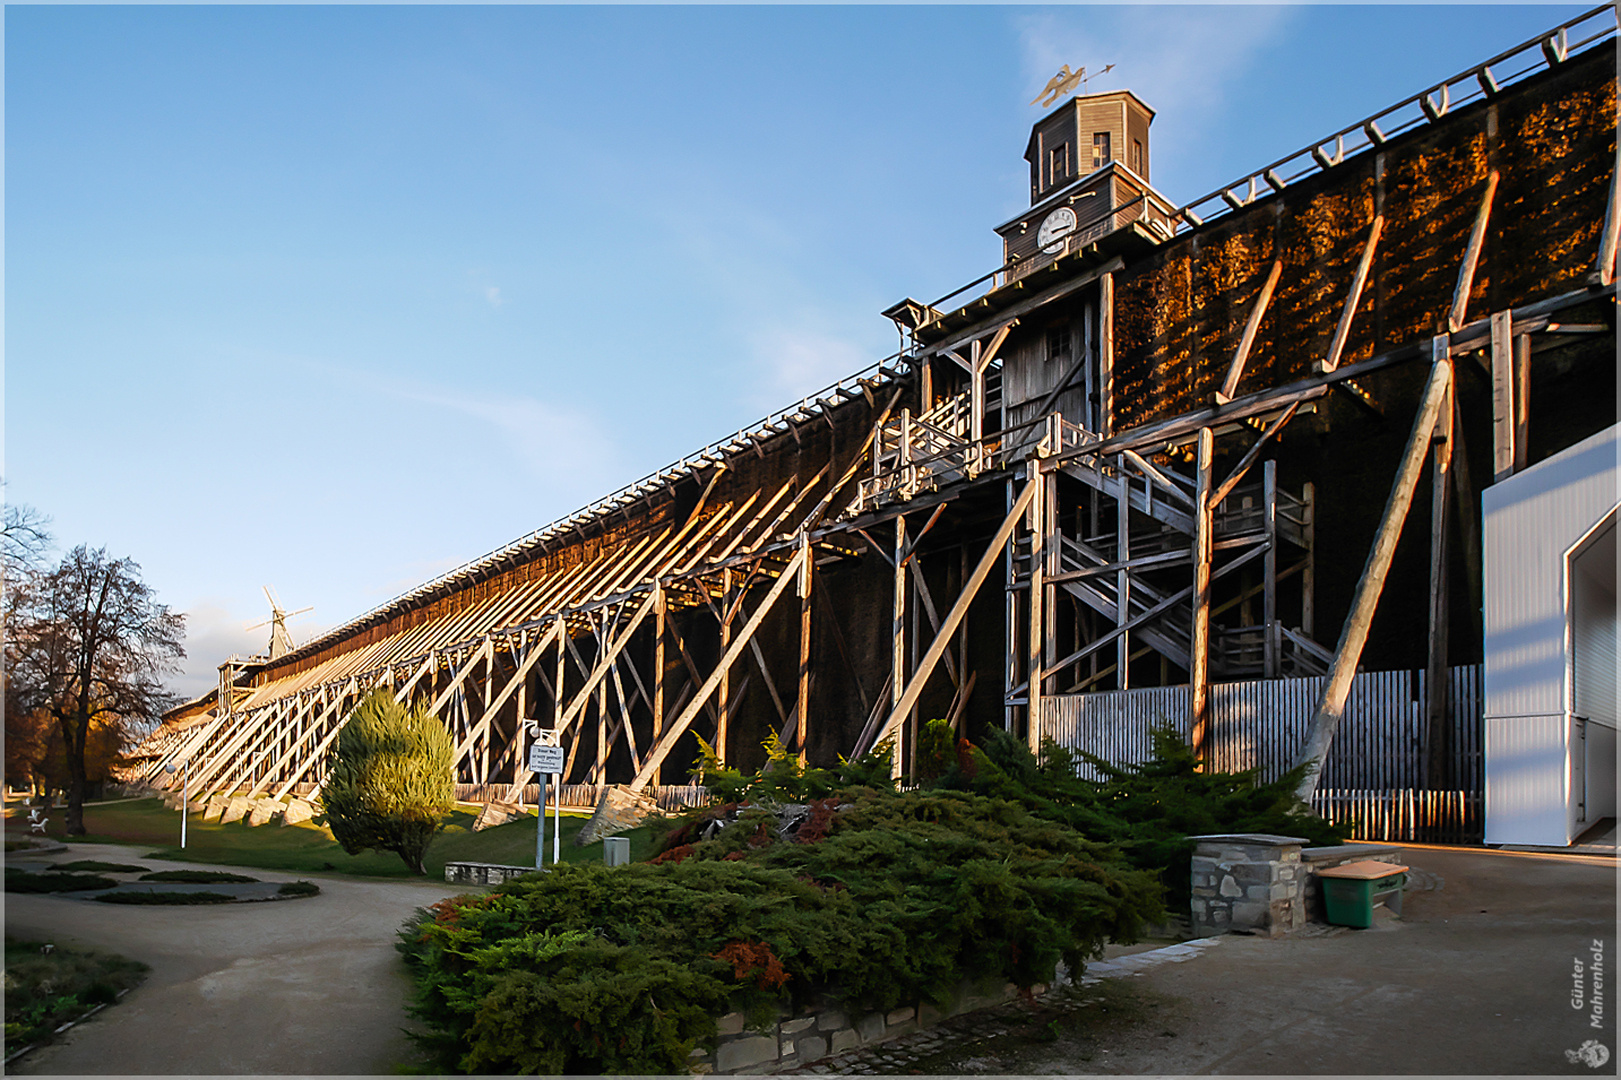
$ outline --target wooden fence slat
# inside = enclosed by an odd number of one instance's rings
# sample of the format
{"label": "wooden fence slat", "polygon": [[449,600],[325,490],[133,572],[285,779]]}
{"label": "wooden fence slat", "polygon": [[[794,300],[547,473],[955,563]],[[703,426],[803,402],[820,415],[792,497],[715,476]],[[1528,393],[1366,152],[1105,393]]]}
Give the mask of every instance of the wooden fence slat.
{"label": "wooden fence slat", "polygon": [[[1420,711],[1426,695],[1423,671],[1364,672],[1354,678],[1342,722],[1327,761],[1314,807],[1328,820],[1351,823],[1358,839],[1474,843],[1483,837],[1482,696],[1479,664],[1450,669],[1447,679],[1454,787],[1444,792],[1424,789]],[[1224,771],[1258,770],[1264,781],[1281,775],[1306,732],[1324,680],[1316,677],[1217,684],[1210,688],[1206,753],[1211,769]],[[1042,704],[1043,733],[1071,751],[1085,751],[1116,765],[1144,762],[1151,751],[1151,730],[1168,723],[1186,739],[1188,686],[1175,686],[1045,697]],[[1095,769],[1082,763],[1081,776],[1097,780]]]}

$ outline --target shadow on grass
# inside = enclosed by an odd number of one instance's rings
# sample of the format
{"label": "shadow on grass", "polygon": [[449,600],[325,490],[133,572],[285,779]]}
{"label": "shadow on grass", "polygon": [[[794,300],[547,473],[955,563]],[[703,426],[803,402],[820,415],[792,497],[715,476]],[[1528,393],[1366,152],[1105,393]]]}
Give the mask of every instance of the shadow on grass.
{"label": "shadow on grass", "polygon": [[[363,877],[408,879],[415,876],[393,852],[346,853],[327,827],[309,823],[250,826],[241,821],[225,824],[204,821],[194,812],[187,820],[187,847],[179,848],[180,813],[166,808],[157,798],[85,807],[86,836],[66,839],[59,820],[52,820],[48,833],[71,844],[86,842],[132,844],[150,847],[142,857],[311,873],[338,873]],[[479,808],[461,806],[429,847],[425,862],[430,880],[442,880],[447,861],[469,861],[525,866],[535,863],[535,817],[474,833]],[[603,849],[600,842],[581,848],[572,842],[589,817],[565,814],[562,820],[561,856],[566,863],[601,861]],[[646,826],[623,834],[630,838],[633,861],[651,856],[654,830]],[[546,860],[551,862],[553,817],[547,817]],[[15,835],[18,820],[8,816],[8,833]]]}

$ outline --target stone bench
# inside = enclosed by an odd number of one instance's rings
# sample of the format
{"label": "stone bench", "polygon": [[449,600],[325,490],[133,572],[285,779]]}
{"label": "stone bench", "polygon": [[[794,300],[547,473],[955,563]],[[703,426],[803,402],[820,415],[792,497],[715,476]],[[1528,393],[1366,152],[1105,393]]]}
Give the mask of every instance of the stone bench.
{"label": "stone bench", "polygon": [[543,872],[532,866],[516,866],[466,861],[446,862],[445,869],[445,879],[448,883],[470,885],[494,886],[528,874]]}

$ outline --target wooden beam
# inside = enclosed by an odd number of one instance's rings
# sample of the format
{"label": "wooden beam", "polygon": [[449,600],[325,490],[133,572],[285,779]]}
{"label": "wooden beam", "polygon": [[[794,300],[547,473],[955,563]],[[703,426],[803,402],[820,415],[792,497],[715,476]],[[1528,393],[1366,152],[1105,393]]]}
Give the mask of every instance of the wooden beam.
{"label": "wooden beam", "polygon": [[1027,746],[1033,754],[1039,751],[1043,681],[1043,663],[1045,659],[1047,586],[1045,582],[1046,563],[1045,550],[1049,477],[1040,473],[1037,468],[1032,479],[1037,487],[1026,514],[1029,531],[1029,597],[1027,605],[1027,653],[1026,736]]}
{"label": "wooden beam", "polygon": [[1119,690],[1129,690],[1130,634],[1125,628],[1129,620],[1131,585],[1130,560],[1130,498],[1124,487],[1126,480],[1123,468],[1121,474],[1122,488],[1121,497],[1116,500],[1117,561],[1121,564],[1116,572],[1116,660],[1115,667],[1119,674],[1116,683]]}
{"label": "wooden beam", "polygon": [[873,746],[883,741],[916,703],[930,674],[948,645],[957,626],[966,614],[974,596],[1001,554],[1017,523],[1036,494],[1041,477],[1037,463],[1033,462],[1029,465],[1032,474],[987,548],[969,580],[964,583],[963,589],[903,692],[894,704],[888,717],[873,740]]}
{"label": "wooden beam", "polygon": [[473,670],[481,660],[487,662],[493,654],[493,638],[486,637],[474,654],[470,657],[457,669],[451,681],[434,698],[427,710],[436,716],[445,703]]}
{"label": "wooden beam", "polygon": [[1488,175],[1486,186],[1462,261],[1448,320],[1448,333],[1456,333],[1464,326],[1467,305],[1489,220],[1492,201],[1499,182],[1499,173],[1494,168]]}
{"label": "wooden beam", "polygon": [[1113,435],[1114,403],[1113,369],[1114,363],[1114,299],[1113,271],[1103,272],[1099,278],[1099,331],[1099,432],[1105,439]]}
{"label": "wooden beam", "polygon": [[[899,513],[894,520],[895,527],[892,591],[891,647],[890,681],[892,710],[898,707],[906,688],[905,653],[906,636],[905,631],[907,574],[903,560],[906,553],[906,517]],[[902,755],[899,746],[891,757],[891,776],[899,776],[903,767]]]}
{"label": "wooden beam", "polygon": [[1515,472],[1517,457],[1516,438],[1519,428],[1515,394],[1519,381],[1516,377],[1512,311],[1495,312],[1491,317],[1490,359],[1492,387],[1493,483],[1500,482]]}
{"label": "wooden beam", "polygon": [[644,789],[654,772],[692,721],[699,710],[719,685],[721,674],[730,667],[787,587],[797,576],[800,567],[809,556],[810,547],[803,546],[778,576],[770,591],[739,634],[731,643],[715,669],[697,693],[650,749],[630,786],[633,791]]}
{"label": "wooden beam", "polygon": [[1211,565],[1213,532],[1211,493],[1212,486],[1213,432],[1208,427],[1199,429],[1196,472],[1197,487],[1194,507],[1195,533],[1193,559],[1193,598],[1190,646],[1190,741],[1196,756],[1203,756],[1206,733],[1208,682]]}
{"label": "wooden beam", "polygon": [[1283,268],[1283,261],[1279,258],[1274,263],[1260,291],[1248,318],[1233,359],[1222,385],[1215,395],[1218,404],[1226,404],[1234,398],[1261,320],[1266,311]]}
{"label": "wooden beam", "polygon": [[1268,441],[1287,424],[1299,407],[1299,402],[1291,404],[1266,430],[1231,473],[1211,495],[1210,504],[1212,509],[1220,505],[1242,479],[1257,458],[1261,450]]}
{"label": "wooden beam", "polygon": [[1443,790],[1450,782],[1447,776],[1448,749],[1447,712],[1446,708],[1449,598],[1448,580],[1449,546],[1447,542],[1449,499],[1451,492],[1451,465],[1454,443],[1452,437],[1456,412],[1455,395],[1449,392],[1440,409],[1432,435],[1430,564],[1426,680],[1426,709],[1423,750],[1428,786],[1433,790]]}
{"label": "wooden beam", "polygon": [[[931,631],[938,634],[941,623],[924,575],[918,562],[911,562],[909,566],[913,588],[919,600],[924,613],[929,621]],[[954,685],[960,685],[961,677],[949,649],[943,657],[949,675]]]}
{"label": "wooden beam", "polygon": [[1524,470],[1529,462],[1529,411],[1530,399],[1531,339],[1527,333],[1522,332],[1515,337],[1513,352],[1513,371],[1514,387],[1513,400],[1514,446],[1513,467],[1516,472]]}
{"label": "wooden beam", "polygon": [[1333,373],[1338,367],[1354,316],[1371,267],[1374,255],[1383,227],[1383,215],[1376,213],[1344,307],[1326,358],[1318,366],[1319,373]]}
{"label": "wooden beam", "polygon": [[1343,711],[1400,534],[1443,402],[1448,396],[1452,373],[1446,334],[1435,337],[1433,366],[1370,553],[1355,593],[1313,721],[1293,764],[1306,766],[1305,775],[1296,790],[1296,797],[1309,805]]}
{"label": "wooden beam", "polygon": [[[247,797],[251,798],[256,797],[263,791],[268,788],[280,771],[300,750],[306,733],[301,730],[281,756],[266,772],[264,777],[249,791]],[[331,696],[325,708],[310,727],[317,728],[324,723],[337,708],[344,696],[344,691]],[[350,679],[347,690],[356,687],[355,679]]]}
{"label": "wooden beam", "polygon": [[802,558],[799,585],[800,613],[799,661],[793,731],[788,743],[798,747],[798,758],[801,766],[806,765],[808,728],[809,688],[811,668],[812,597],[814,560],[811,556],[808,533],[800,532],[800,543],[804,553]]}
{"label": "wooden beam", "polygon": [[560,733],[570,727],[588,702],[590,694],[607,674],[609,669],[626,646],[641,623],[655,608],[663,586],[656,582],[629,621],[618,632],[610,643],[604,634],[604,645],[599,654],[596,662],[585,681],[558,718],[554,731]]}
{"label": "wooden beam", "polygon": [[1262,499],[1266,552],[1264,556],[1263,577],[1264,586],[1262,623],[1264,627],[1263,676],[1270,679],[1279,677],[1281,660],[1279,635],[1277,631],[1277,496],[1276,461],[1270,459],[1263,464]]}
{"label": "wooden beam", "polygon": [[1601,234],[1600,246],[1594,269],[1588,279],[1590,284],[1601,287],[1613,284],[1617,259],[1618,235],[1621,231],[1621,206],[1617,206],[1621,195],[1617,186],[1618,175],[1621,175],[1621,144],[1618,144],[1616,160],[1613,166],[1609,200],[1606,205],[1606,212]]}
{"label": "wooden beam", "polygon": [[479,722],[456,747],[454,758],[458,761],[471,748],[474,740],[486,731],[492,718],[523,683],[529,672],[544,652],[548,650],[558,636],[563,633],[564,619],[560,617],[553,619],[552,626],[540,640],[529,648],[527,654],[503,688],[485,708]]}
{"label": "wooden beam", "polygon": [[1013,321],[1083,288],[1105,275],[1124,268],[1124,259],[1117,256],[1093,270],[1086,272],[1019,302],[990,319],[974,325],[938,344],[927,346],[914,357],[920,360],[956,349],[984,336],[1000,325]]}

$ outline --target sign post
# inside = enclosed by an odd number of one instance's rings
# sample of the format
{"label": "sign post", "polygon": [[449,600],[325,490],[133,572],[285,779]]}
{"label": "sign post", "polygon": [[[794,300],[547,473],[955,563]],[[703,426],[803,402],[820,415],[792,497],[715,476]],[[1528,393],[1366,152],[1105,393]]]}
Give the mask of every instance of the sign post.
{"label": "sign post", "polygon": [[[531,732],[535,740],[531,745],[527,764],[530,771],[534,772],[539,777],[539,790],[537,804],[537,834],[535,867],[540,868],[544,863],[545,812],[549,775],[561,774],[564,766],[564,756],[562,748],[556,744],[556,734],[531,725]],[[560,825],[560,806],[561,786],[560,781],[558,787],[559,817],[554,827],[554,865],[558,860],[557,830]]]}

